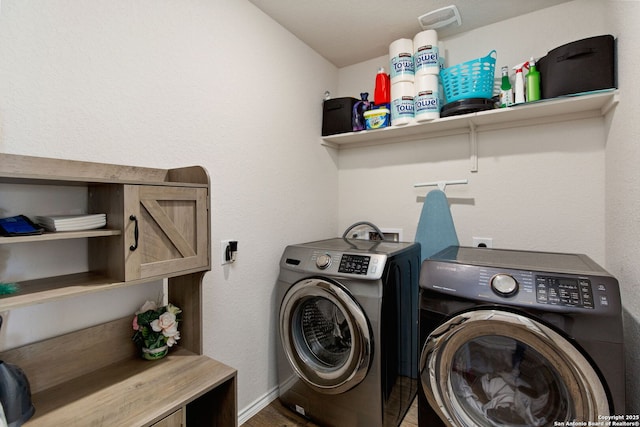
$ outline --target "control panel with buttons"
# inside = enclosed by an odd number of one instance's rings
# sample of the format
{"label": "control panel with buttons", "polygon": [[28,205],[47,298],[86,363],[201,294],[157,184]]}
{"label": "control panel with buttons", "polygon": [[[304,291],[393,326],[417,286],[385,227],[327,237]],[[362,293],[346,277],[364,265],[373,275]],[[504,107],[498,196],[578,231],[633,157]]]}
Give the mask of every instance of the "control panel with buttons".
{"label": "control panel with buttons", "polygon": [[386,260],[386,256],[382,254],[370,254],[366,255],[329,251],[314,251],[311,255],[311,263],[316,271],[326,274],[336,274],[341,276],[362,278],[367,279],[376,279],[380,278]]}
{"label": "control panel with buttons", "polygon": [[549,311],[595,313],[609,312],[614,313],[619,309],[619,286],[616,279],[584,255],[484,249],[457,247],[433,256],[423,263],[420,278],[420,288],[484,302],[539,309]]}
{"label": "control panel with buttons", "polygon": [[536,276],[536,299],[538,303],[552,304],[585,308],[592,309],[594,308],[593,294],[590,280],[586,278],[573,278],[546,276]]}

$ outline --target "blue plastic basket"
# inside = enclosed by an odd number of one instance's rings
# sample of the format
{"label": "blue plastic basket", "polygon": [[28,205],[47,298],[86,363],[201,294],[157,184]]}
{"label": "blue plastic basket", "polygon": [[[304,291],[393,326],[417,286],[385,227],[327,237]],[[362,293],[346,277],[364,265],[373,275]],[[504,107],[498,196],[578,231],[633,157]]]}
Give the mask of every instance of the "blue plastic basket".
{"label": "blue plastic basket", "polygon": [[446,101],[448,103],[463,99],[478,98],[483,98],[490,99],[493,95],[495,67],[497,54],[496,50],[492,50],[487,56],[466,62],[441,70],[440,74],[444,90]]}

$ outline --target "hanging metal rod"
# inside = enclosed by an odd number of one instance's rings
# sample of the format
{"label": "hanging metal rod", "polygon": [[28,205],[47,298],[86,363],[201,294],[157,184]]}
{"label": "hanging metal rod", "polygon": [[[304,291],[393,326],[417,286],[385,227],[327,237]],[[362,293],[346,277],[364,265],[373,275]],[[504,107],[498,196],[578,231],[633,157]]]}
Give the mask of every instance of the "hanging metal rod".
{"label": "hanging metal rod", "polygon": [[465,184],[469,183],[467,179],[464,179],[460,180],[438,181],[423,183],[418,183],[414,184],[414,188],[420,187],[433,186],[437,186],[441,191],[445,191],[445,189],[447,185]]}

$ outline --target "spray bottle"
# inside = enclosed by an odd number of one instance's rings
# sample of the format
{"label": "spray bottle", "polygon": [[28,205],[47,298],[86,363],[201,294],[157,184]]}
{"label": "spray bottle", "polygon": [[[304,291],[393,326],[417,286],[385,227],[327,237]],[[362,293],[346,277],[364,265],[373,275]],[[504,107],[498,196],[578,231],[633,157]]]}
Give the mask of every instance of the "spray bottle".
{"label": "spray bottle", "polygon": [[501,108],[507,107],[512,105],[514,101],[513,96],[513,90],[509,78],[508,66],[503,66],[501,70],[502,78],[501,76],[500,105]]}
{"label": "spray bottle", "polygon": [[540,84],[540,74],[536,67],[535,61],[532,56],[528,63],[529,71],[526,76],[526,98],[527,102],[536,101],[541,99]]}
{"label": "spray bottle", "polygon": [[514,104],[525,103],[524,77],[523,73],[523,69],[528,67],[529,62],[527,61],[517,65],[512,68],[516,71],[515,78],[515,97]]}

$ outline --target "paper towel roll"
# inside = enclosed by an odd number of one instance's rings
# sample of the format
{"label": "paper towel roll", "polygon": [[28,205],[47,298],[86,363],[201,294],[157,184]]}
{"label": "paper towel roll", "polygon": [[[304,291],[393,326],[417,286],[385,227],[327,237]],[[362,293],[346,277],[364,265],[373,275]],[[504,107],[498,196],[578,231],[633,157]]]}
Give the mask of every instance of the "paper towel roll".
{"label": "paper towel roll", "polygon": [[395,83],[404,81],[413,82],[415,73],[414,67],[413,50],[413,41],[410,39],[398,39],[391,43],[389,47],[390,69],[390,79],[392,84]]}
{"label": "paper towel roll", "polygon": [[414,110],[415,120],[418,122],[423,122],[433,120],[439,118],[441,105],[439,93],[439,80],[438,75],[428,74],[415,76],[415,88],[416,92],[414,100]]}
{"label": "paper towel roll", "polygon": [[414,57],[415,75],[434,74],[438,74],[440,69],[439,58],[438,38],[436,30],[425,30],[415,35],[413,40],[414,52]]}
{"label": "paper towel roll", "polygon": [[391,122],[392,126],[400,126],[409,124],[415,122],[414,115],[414,102],[415,88],[413,82],[400,82],[391,84]]}

